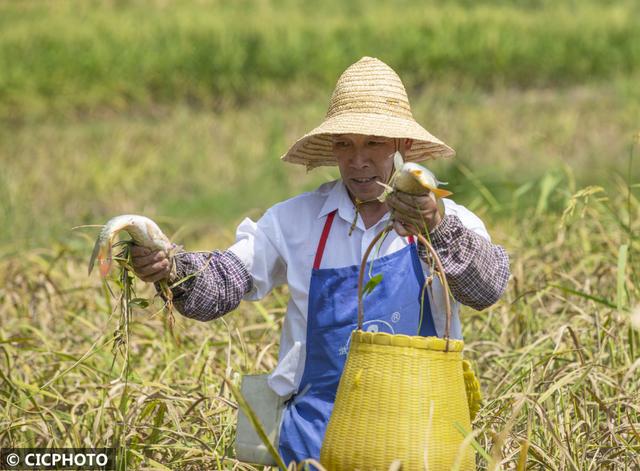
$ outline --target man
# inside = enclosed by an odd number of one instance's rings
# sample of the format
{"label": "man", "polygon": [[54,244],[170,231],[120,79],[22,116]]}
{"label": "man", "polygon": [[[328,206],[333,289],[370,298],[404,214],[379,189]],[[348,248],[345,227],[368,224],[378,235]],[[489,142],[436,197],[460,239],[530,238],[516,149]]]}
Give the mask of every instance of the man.
{"label": "man", "polygon": [[445,198],[440,210],[434,196],[416,197],[394,193],[384,203],[377,200],[393,171],[393,156],[398,150],[407,162],[454,155],[454,151],[414,121],[404,87],[396,73],[381,61],[366,56],[346,70],[337,82],[324,123],[294,143],[282,160],[312,167],[338,164],[341,179],[271,207],[257,223],[246,218],[237,229],[236,243],[227,250],[206,254],[183,252],[170,261],[164,252],[151,253],[141,248],[134,249],[134,265],[139,278],[151,282],[167,278],[178,279],[199,270],[199,274],[174,290],[174,304],[183,315],[206,322],[235,309],[242,300],[259,300],[280,284],[288,284],[291,295],[282,330],[278,365],[269,378],[269,386],[281,397],[290,397],[281,425],[279,449],[286,461],[318,457],[347,352],[349,336],[357,321],[357,277],[361,257],[372,240],[392,219],[394,228],[375,255],[374,272],[383,274],[382,281],[367,298],[365,329],[400,334],[443,335],[445,316],[443,288],[436,276],[428,301],[421,312],[422,285],[429,270],[418,247],[405,236],[426,231],[441,259],[454,300],[451,337],[461,338],[459,303],[481,310],[496,302],[503,293],[509,276],[508,256],[502,248],[492,244],[481,220],[467,209]]}

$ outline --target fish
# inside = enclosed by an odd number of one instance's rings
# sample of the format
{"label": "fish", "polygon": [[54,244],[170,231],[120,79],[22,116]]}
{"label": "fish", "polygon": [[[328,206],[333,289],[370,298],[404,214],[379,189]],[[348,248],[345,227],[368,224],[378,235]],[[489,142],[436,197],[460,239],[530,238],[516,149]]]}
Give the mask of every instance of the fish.
{"label": "fish", "polygon": [[445,185],[449,183],[439,181],[433,173],[425,167],[419,164],[412,162],[404,162],[400,153],[396,152],[394,155],[394,167],[395,171],[388,184],[377,182],[386,189],[378,199],[383,203],[387,196],[395,190],[412,195],[419,196],[424,196],[433,193],[439,199],[452,195],[453,193],[438,186]]}
{"label": "fish", "polygon": [[395,172],[393,184],[392,186],[396,189],[405,193],[422,196],[432,192],[438,199],[452,195],[453,193],[447,190],[439,188],[439,185],[445,185],[449,183],[438,181],[434,174],[424,166],[413,162],[403,162],[400,152],[396,152],[394,156],[394,162]]}
{"label": "fish", "polygon": [[103,227],[96,240],[90,260],[88,269],[88,273],[91,274],[96,261],[98,262],[100,273],[103,278],[107,276],[110,270],[112,263],[112,248],[116,235],[121,231],[127,231],[135,244],[154,250],[163,250],[170,254],[175,247],[154,221],[144,216],[127,214],[114,217],[109,220]]}

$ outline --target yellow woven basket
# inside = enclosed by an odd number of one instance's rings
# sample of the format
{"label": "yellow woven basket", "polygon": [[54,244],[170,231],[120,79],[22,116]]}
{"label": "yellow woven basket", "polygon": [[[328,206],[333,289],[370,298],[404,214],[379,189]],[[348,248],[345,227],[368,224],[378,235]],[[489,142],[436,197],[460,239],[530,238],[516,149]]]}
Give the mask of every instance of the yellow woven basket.
{"label": "yellow woven basket", "polygon": [[[418,470],[441,471],[455,469],[466,471],[475,470],[475,458],[473,449],[463,441],[464,437],[460,430],[471,431],[470,409],[476,411],[479,405],[479,385],[468,365],[463,365],[462,351],[464,344],[461,340],[449,340],[451,310],[447,295],[447,320],[444,338],[362,332],[362,283],[366,261],[375,243],[386,231],[382,231],[372,242],[365,254],[361,266],[358,293],[359,300],[358,329],[352,333],[349,353],[339,385],[333,411],[326,432],[319,461],[328,471],[387,470],[394,461],[401,460],[403,471]],[[436,262],[441,273],[445,273],[436,253],[422,236],[418,236]],[[444,293],[449,292],[443,275]]]}

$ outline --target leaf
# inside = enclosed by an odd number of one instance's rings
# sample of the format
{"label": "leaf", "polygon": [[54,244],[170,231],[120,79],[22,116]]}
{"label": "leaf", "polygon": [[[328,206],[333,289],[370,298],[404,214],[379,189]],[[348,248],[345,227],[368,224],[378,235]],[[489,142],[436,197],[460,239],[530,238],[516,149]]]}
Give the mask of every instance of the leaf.
{"label": "leaf", "polygon": [[167,408],[165,402],[160,402],[157,411],[157,413],[154,418],[153,430],[149,438],[144,441],[148,444],[154,444],[159,442],[161,432],[160,427],[162,426]]}
{"label": "leaf", "polygon": [[631,314],[631,325],[638,330],[640,330],[640,305],[637,305]]}
{"label": "leaf", "polygon": [[562,290],[562,291],[570,293],[606,306],[614,309],[618,307],[611,302],[604,298],[595,296],[576,290],[564,286],[553,284],[549,284],[549,286]]}
{"label": "leaf", "polygon": [[365,286],[363,290],[363,296],[366,296],[372,292],[378,284],[382,281],[383,275],[380,273],[371,278],[370,279]]}
{"label": "leaf", "polygon": [[559,176],[553,173],[547,173],[543,178],[540,184],[540,193],[536,208],[535,214],[539,216],[543,214],[546,210],[548,206],[548,202],[552,191],[562,180]]}
{"label": "leaf", "polygon": [[460,171],[476,188],[480,194],[489,204],[494,211],[499,211],[501,206],[497,199],[491,192],[488,187],[484,185],[480,179],[470,169],[464,165],[458,162],[457,166]]}
{"label": "leaf", "polygon": [[514,191],[513,196],[514,199],[517,199],[528,192],[534,184],[534,182],[533,181],[529,181],[524,184]]}
{"label": "leaf", "polygon": [[144,309],[148,307],[149,306],[149,302],[147,299],[143,298],[134,298],[129,301],[130,304]]}
{"label": "leaf", "polygon": [[[471,438],[471,445],[487,462],[491,461],[491,457],[483,447],[474,439],[476,438]],[[466,429],[458,422],[454,420],[453,426],[459,431],[462,436],[466,438],[471,433],[466,431]]]}
{"label": "leaf", "polygon": [[543,403],[554,393],[558,390],[562,388],[572,381],[578,376],[584,372],[579,369],[576,369],[566,375],[558,381],[554,383],[545,389],[543,393],[539,396],[538,401],[539,405]]}
{"label": "leaf", "polygon": [[13,338],[1,339],[0,337],[0,344],[5,344],[23,342],[33,341],[34,339],[30,337],[11,337]]}
{"label": "leaf", "polygon": [[622,310],[626,299],[625,286],[625,274],[627,261],[628,245],[624,244],[619,247],[617,269],[617,291],[616,302],[618,311]]}

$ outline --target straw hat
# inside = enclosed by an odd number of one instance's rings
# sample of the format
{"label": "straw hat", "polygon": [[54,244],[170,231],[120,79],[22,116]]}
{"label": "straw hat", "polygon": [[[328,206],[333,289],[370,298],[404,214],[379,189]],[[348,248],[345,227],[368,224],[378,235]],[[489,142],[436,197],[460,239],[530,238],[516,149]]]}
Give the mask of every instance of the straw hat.
{"label": "straw hat", "polygon": [[411,138],[414,142],[404,157],[404,161],[419,161],[455,155],[455,151],[431,134],[414,120],[405,88],[401,80],[394,70],[377,58],[364,57],[345,70],[339,79],[334,90],[324,122],[301,138],[282,157],[283,161],[305,165],[310,169],[320,166],[338,165],[333,153],[331,135],[352,133],[397,138]]}

